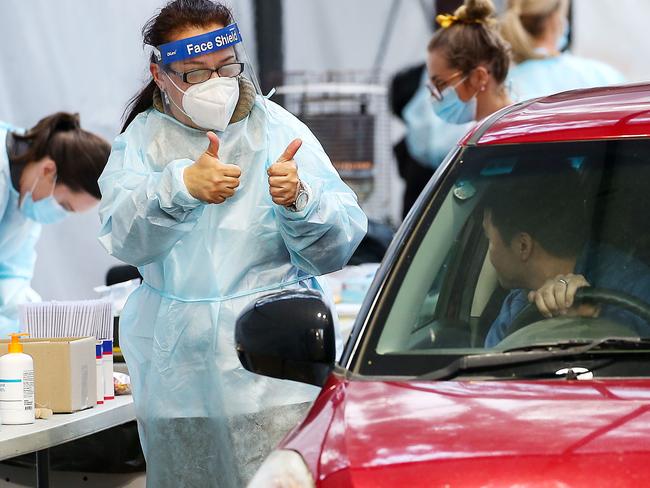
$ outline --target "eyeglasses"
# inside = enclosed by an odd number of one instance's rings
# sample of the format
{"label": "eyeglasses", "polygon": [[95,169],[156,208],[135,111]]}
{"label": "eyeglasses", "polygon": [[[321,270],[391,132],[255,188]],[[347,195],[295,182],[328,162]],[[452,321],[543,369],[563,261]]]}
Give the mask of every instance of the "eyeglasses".
{"label": "eyeglasses", "polygon": [[236,63],[231,63],[225,64],[214,69],[206,68],[192,70],[184,73],[175,71],[168,67],[167,70],[181,77],[182,81],[189,84],[197,84],[202,83],[212,78],[214,72],[216,72],[219,77],[230,78],[239,76],[244,71],[244,63],[234,62]]}
{"label": "eyeglasses", "polygon": [[[427,82],[427,87],[430,92],[432,97],[441,102],[443,98],[442,92],[449,84],[449,82],[458,76],[464,74],[459,71],[447,79],[439,83],[437,82],[432,82],[431,80]],[[464,80],[462,80],[458,83],[460,83]]]}

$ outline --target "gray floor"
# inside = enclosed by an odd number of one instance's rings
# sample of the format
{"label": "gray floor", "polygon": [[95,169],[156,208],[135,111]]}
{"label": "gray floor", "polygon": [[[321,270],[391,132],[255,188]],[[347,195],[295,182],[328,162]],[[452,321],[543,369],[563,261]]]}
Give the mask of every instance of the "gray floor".
{"label": "gray floor", "polygon": [[[50,488],[145,488],[145,473],[123,474],[104,474],[69,472],[57,472],[53,471],[50,475]],[[9,487],[36,487],[35,471],[30,469],[10,466],[0,465],[0,488]]]}

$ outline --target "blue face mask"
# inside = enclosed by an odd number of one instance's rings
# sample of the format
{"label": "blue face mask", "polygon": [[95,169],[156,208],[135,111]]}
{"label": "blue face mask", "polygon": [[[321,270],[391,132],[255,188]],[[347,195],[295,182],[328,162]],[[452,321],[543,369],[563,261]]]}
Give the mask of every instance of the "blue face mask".
{"label": "blue face mask", "polygon": [[459,98],[454,86],[449,86],[441,92],[442,100],[433,99],[433,108],[437,116],[447,123],[454,124],[464,124],[475,120],[477,109],[477,101],[475,96],[465,103]]}
{"label": "blue face mask", "polygon": [[566,19],[564,22],[564,27],[563,32],[557,41],[556,48],[559,52],[562,52],[569,47],[569,37],[570,27],[569,23]]}
{"label": "blue face mask", "polygon": [[66,217],[68,213],[57,201],[52,195],[34,202],[32,195],[33,187],[31,191],[27,192],[23,198],[20,208],[21,213],[28,218],[42,224],[53,224],[61,221]]}

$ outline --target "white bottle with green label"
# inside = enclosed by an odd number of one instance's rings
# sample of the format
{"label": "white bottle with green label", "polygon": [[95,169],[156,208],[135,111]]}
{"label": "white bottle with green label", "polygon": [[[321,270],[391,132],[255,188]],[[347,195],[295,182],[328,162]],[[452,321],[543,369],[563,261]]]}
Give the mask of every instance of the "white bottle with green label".
{"label": "white bottle with green label", "polygon": [[9,353],[0,357],[0,417],[3,424],[27,424],[34,423],[35,419],[34,390],[34,370],[32,357],[23,352],[23,347],[19,340],[21,336],[29,334],[21,334],[15,333],[10,335]]}

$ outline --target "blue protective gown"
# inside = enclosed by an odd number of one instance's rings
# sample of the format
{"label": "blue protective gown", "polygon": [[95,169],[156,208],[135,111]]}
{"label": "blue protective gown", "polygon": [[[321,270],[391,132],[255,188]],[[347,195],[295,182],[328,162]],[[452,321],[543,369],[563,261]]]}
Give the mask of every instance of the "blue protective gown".
{"label": "blue protective gown", "polygon": [[418,89],[414,95],[404,108],[402,113],[406,127],[406,144],[410,154],[423,166],[433,170],[437,168],[447,154],[458,142],[477,122],[472,122],[465,124],[449,124],[438,117],[434,112],[429,89],[423,84]]}
{"label": "blue protective gown", "polygon": [[18,305],[39,299],[38,295],[31,289],[30,285],[36,259],[35,247],[41,231],[41,224],[25,217],[19,210],[19,194],[12,183],[8,156],[6,150],[6,138],[8,131],[15,131],[20,130],[0,121],[0,338],[6,338],[9,333],[19,332],[18,311]]}
{"label": "blue protective gown", "polygon": [[599,61],[578,57],[568,53],[564,53],[557,56],[548,57],[543,59],[531,59],[512,67],[509,73],[513,100],[521,101],[568,90],[620,84],[626,81],[622,74],[608,65]]}
{"label": "blue protective gown", "polygon": [[[240,186],[234,196],[221,205],[206,205],[189,194],[183,182],[183,171],[205,151],[209,143],[204,131],[192,129],[153,109],[140,114],[116,140],[106,168],[99,181],[102,194],[100,243],[115,257],[138,267],[144,278],[144,284],[131,295],[120,317],[120,341],[131,375],[140,434],[148,465],[147,486],[240,486],[302,413],[300,406],[315,399],[317,387],[253,374],[243,369],[235,353],[234,326],[238,314],[250,302],[267,293],[290,287],[321,289],[315,277],[344,267],[367,230],[367,219],[359,207],[354,193],[342,182],[319,143],[304,124],[276,104],[258,97],[249,116],[220,133],[219,160],[241,167]],[[271,202],[266,171],[296,136],[304,141],[295,158],[301,179],[311,187],[312,195],[306,209],[295,213]]]}

